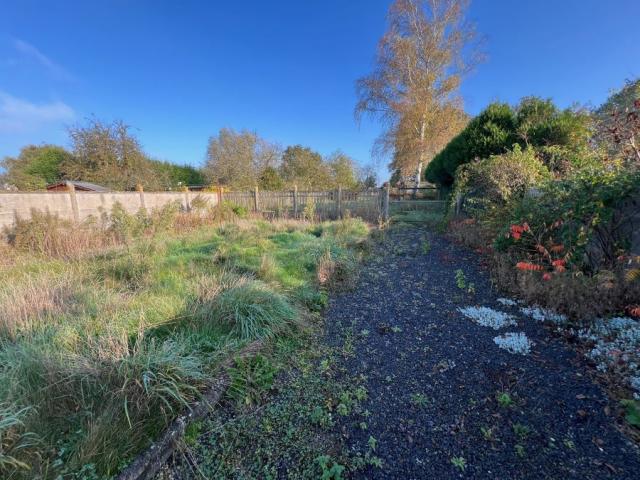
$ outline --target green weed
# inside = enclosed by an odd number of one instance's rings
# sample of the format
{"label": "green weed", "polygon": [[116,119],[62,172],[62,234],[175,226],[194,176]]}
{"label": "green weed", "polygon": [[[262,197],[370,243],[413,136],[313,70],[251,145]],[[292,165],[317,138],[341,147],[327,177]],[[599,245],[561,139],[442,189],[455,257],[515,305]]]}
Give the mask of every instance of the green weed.
{"label": "green weed", "polygon": [[481,432],[483,435],[484,440],[491,442],[495,440],[494,432],[494,428],[484,427],[485,426],[481,427]]}
{"label": "green weed", "polygon": [[374,436],[370,436],[367,442],[367,444],[370,450],[372,451],[376,451],[378,442],[377,441]]}
{"label": "green weed", "polygon": [[316,457],[316,461],[320,467],[321,471],[321,480],[340,480],[344,477],[342,475],[345,469],[345,467],[333,461],[331,457],[327,455]]}
{"label": "green weed", "polygon": [[201,421],[197,421],[189,424],[187,426],[183,437],[186,444],[190,446],[194,446],[197,442],[198,438],[201,433],[203,425]]}
{"label": "green weed", "polygon": [[463,270],[459,269],[455,271],[455,278],[457,286],[460,289],[465,289],[466,287],[466,278],[464,273]]}
{"label": "green weed", "polygon": [[514,433],[518,439],[522,441],[522,440],[526,439],[531,432],[530,428],[528,426],[518,423],[514,423],[512,426]]}
{"label": "green weed", "polygon": [[466,290],[469,294],[475,294],[475,284],[471,282],[468,283],[465,275],[462,269],[458,269],[455,273],[455,278],[457,287],[462,290]]}
{"label": "green weed", "polygon": [[507,392],[501,392],[497,394],[497,400],[500,406],[507,408],[513,405],[513,400],[509,393]]}
{"label": "green weed", "polygon": [[276,371],[275,367],[268,358],[259,354],[250,358],[237,358],[235,361],[235,366],[229,369],[228,373],[231,380],[228,390],[228,395],[237,402],[248,405],[259,403],[263,396],[271,387],[273,383]]}
{"label": "green weed", "polygon": [[460,456],[456,456],[451,458],[451,462],[454,466],[462,471],[464,471],[466,468],[467,463],[465,458]]}
{"label": "green weed", "polygon": [[429,400],[424,394],[420,393],[415,393],[411,395],[411,403],[415,406],[422,408],[423,408],[428,405],[429,401]]}
{"label": "green weed", "polygon": [[631,425],[636,427],[640,427],[640,402],[635,400],[629,400],[631,399],[621,401],[621,405],[625,408],[626,413],[625,416],[625,420]]}

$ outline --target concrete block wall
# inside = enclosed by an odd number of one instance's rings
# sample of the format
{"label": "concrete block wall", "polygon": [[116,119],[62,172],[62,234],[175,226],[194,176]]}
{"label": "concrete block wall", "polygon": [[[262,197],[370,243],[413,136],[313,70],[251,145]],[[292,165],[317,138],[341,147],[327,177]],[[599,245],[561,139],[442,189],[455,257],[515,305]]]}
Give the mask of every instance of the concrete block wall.
{"label": "concrete block wall", "polygon": [[11,227],[17,218],[28,219],[33,209],[54,214],[64,219],[76,220],[74,210],[74,194],[77,205],[77,221],[84,221],[90,216],[99,217],[102,210],[109,212],[115,203],[119,202],[128,213],[135,213],[143,207],[150,211],[174,201],[179,201],[184,208],[188,209],[192,200],[198,196],[206,198],[211,206],[217,205],[218,198],[217,193],[199,192],[117,192],[101,193],[76,191],[68,192],[0,193],[0,231],[5,227]]}

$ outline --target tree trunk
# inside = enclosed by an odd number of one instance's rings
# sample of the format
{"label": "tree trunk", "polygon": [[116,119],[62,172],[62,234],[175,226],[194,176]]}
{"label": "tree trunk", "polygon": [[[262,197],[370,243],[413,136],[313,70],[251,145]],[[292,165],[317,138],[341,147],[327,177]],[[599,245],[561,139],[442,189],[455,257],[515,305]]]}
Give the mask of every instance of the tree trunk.
{"label": "tree trunk", "polygon": [[418,178],[417,176],[415,195],[417,195],[420,184],[420,180],[421,170],[425,162],[425,144],[426,124],[426,120],[425,118],[426,114],[424,114],[421,122],[420,135],[420,148],[419,155]]}

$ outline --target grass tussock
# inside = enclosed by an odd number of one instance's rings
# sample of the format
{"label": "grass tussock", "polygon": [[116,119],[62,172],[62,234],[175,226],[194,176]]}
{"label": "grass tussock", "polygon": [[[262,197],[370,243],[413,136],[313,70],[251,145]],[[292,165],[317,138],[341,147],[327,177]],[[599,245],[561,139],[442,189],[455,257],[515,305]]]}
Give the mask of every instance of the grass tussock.
{"label": "grass tussock", "polygon": [[[132,232],[138,220],[123,216],[108,235],[125,244],[117,249],[110,241],[93,251],[65,250],[48,241],[14,244],[15,259],[0,278],[0,404],[2,408],[0,466],[4,478],[107,478],[115,474],[177,415],[199,396],[214,376],[221,361],[234,355],[246,342],[262,338],[268,345],[294,338],[309,319],[309,310],[318,311],[326,302],[325,288],[318,283],[318,270],[327,251],[335,265],[330,282],[337,282],[342,270],[352,272],[369,230],[361,220],[349,219],[319,225],[286,220],[269,222],[236,218],[233,222],[211,227],[210,221],[180,219],[179,211],[169,224],[192,225],[180,234],[158,219],[141,234]],[[255,402],[258,396],[255,392],[272,381],[273,366],[262,361],[237,363],[233,395],[240,402]]]}
{"label": "grass tussock", "polygon": [[33,449],[38,445],[39,441],[38,437],[33,433],[25,431],[24,418],[29,412],[28,408],[17,410],[8,405],[0,404],[0,473],[7,474],[17,470],[30,470],[29,464],[20,459],[27,455],[34,454]]}
{"label": "grass tussock", "polygon": [[230,329],[231,334],[243,340],[252,340],[267,337],[273,337],[294,323],[298,317],[296,310],[286,299],[283,295],[275,292],[263,283],[256,281],[251,281],[235,287],[224,292],[218,297],[212,310],[213,314],[222,325]]}
{"label": "grass tussock", "polygon": [[354,287],[358,277],[357,270],[357,259],[350,255],[344,255],[336,258],[330,250],[326,250],[319,259],[317,269],[317,280],[320,285],[332,291],[346,290]]}
{"label": "grass tussock", "polygon": [[219,279],[203,278],[199,286],[199,294],[192,313],[192,321],[195,329],[201,333],[212,335],[223,332],[243,341],[247,341],[272,337],[297,323],[301,313],[281,294],[276,292],[267,285],[246,275],[235,275],[226,271]]}
{"label": "grass tussock", "polygon": [[[4,398],[19,402],[29,403],[35,413],[26,420],[26,425],[45,438],[56,438],[62,432],[75,432],[72,438],[58,439],[73,448],[58,453],[69,473],[91,463],[104,473],[114,473],[122,459],[128,457],[147,442],[148,438],[169,422],[172,415],[197,397],[199,388],[205,384],[205,373],[200,360],[189,351],[189,345],[175,340],[158,341],[139,337],[132,341],[124,334],[113,334],[84,342],[74,353],[56,347],[48,336],[39,336],[27,342],[6,346],[0,353],[0,360],[4,365],[2,394]],[[46,470],[47,464],[29,465],[37,470]],[[73,424],[77,430],[69,430]]]}

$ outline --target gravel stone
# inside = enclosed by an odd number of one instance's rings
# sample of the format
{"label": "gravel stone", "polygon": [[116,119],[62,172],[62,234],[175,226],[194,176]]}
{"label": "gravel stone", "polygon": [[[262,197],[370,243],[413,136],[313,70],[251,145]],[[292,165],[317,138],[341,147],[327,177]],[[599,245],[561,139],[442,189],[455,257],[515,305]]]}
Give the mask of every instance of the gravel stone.
{"label": "gravel stone", "polygon": [[[370,435],[377,440],[374,455],[383,460],[382,469],[371,465],[357,472],[354,478],[369,479],[637,479],[640,471],[639,448],[616,429],[605,392],[590,379],[584,359],[558,338],[552,337],[540,322],[530,320],[518,307],[499,300],[479,255],[419,227],[392,228],[362,270],[356,290],[331,297],[326,313],[328,342],[337,347],[343,346],[346,327],[357,333],[365,329],[371,333],[353,339],[354,353],[340,360],[352,375],[364,377],[369,396],[362,406],[369,411],[366,431],[358,427],[359,419],[339,419],[348,450],[367,454]],[[499,305],[518,318],[519,328],[532,342],[530,355],[514,355],[494,344],[495,331],[467,320],[457,309],[472,305]],[[462,269],[468,282],[475,283],[475,293],[457,288],[454,271]],[[464,471],[452,464],[453,457],[465,458]],[[426,239],[432,246],[427,254],[420,247]],[[429,401],[415,402],[418,393]],[[510,402],[503,401],[507,392]]]}

